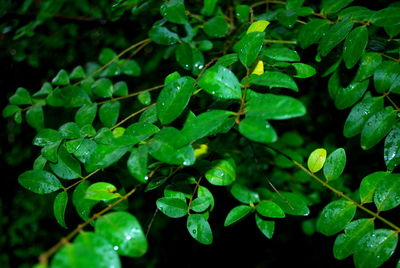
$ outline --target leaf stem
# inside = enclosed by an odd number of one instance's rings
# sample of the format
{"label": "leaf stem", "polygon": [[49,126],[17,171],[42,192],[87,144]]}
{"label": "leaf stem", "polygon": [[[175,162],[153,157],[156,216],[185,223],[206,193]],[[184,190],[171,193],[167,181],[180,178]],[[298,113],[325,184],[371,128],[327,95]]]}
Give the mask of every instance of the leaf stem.
{"label": "leaf stem", "polygon": [[158,85],[138,92],[131,93],[127,95],[114,98],[112,98],[98,102],[96,103],[99,105],[103,104],[108,102],[121,100],[133,97],[141,94],[146,92],[150,92],[160,88],[164,87],[163,83],[162,85]]}
{"label": "leaf stem", "polygon": [[130,119],[146,110],[156,105],[156,103],[154,103],[141,109],[131,114],[113,126],[109,128],[111,129],[109,130],[112,130],[116,128]]}

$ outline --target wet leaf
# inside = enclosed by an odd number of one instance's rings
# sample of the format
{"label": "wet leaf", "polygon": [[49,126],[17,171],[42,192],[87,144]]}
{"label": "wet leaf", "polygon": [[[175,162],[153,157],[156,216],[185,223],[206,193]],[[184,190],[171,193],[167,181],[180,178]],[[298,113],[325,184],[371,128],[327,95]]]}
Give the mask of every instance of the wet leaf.
{"label": "wet leaf", "polygon": [[322,211],[317,221],[316,227],[319,232],[327,236],[331,236],[344,229],[347,224],[352,220],[355,214],[356,210],[356,206],[352,202],[344,200],[335,200],[337,201],[330,202]]}
{"label": "wet leaf", "polygon": [[21,174],[18,178],[18,182],[25,188],[29,190],[38,194],[47,194],[58,190],[63,188],[63,187],[59,180],[52,173],[42,170],[29,170]]}

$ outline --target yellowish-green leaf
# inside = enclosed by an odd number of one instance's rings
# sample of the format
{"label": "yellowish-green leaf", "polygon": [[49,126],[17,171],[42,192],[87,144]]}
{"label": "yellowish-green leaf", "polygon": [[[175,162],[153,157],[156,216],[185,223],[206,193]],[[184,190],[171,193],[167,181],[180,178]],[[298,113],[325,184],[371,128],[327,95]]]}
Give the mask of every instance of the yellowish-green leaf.
{"label": "yellowish-green leaf", "polygon": [[326,159],[327,152],[326,150],[322,148],[318,148],[311,153],[308,159],[308,160],[307,164],[310,171],[314,173],[317,172],[322,169]]}

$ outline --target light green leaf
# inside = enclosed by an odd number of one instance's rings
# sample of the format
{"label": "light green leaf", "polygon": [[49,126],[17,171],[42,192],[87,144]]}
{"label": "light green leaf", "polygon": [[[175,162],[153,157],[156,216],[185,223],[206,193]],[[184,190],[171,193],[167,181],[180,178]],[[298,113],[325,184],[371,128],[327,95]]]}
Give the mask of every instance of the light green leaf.
{"label": "light green leaf", "polygon": [[232,184],[235,181],[236,177],[236,166],[234,161],[231,157],[226,159],[216,160],[212,162],[212,167],[206,172],[205,176],[206,178],[211,184],[219,186],[224,186]]}
{"label": "light green leaf", "polygon": [[304,105],[298,100],[292,97],[282,95],[270,94],[262,94],[254,92],[255,91],[248,90],[246,97],[246,108],[245,110],[246,116],[253,117],[257,117],[265,119],[280,120],[288,119],[297,117],[302,116],[306,113],[306,109]]}
{"label": "light green leaf", "polygon": [[203,212],[209,208],[211,204],[211,200],[209,196],[205,196],[203,197],[198,197],[194,199],[190,205],[190,209],[198,213]]}
{"label": "light green leaf", "polygon": [[368,42],[368,31],[366,27],[367,26],[359,26],[351,31],[347,37],[344,44],[343,57],[346,67],[346,68],[350,69],[353,68],[356,63],[357,63],[364,51]]}
{"label": "light green leaf", "polygon": [[384,147],[384,159],[387,167],[389,171],[392,171],[396,166],[400,164],[400,128],[398,127],[397,127],[393,129],[389,133],[385,140]]}
{"label": "light green leaf", "polygon": [[59,180],[52,173],[42,170],[29,170],[21,174],[18,178],[18,182],[25,188],[29,190],[38,194],[46,194],[51,193],[63,188],[63,187]]}
{"label": "light green leaf", "polygon": [[300,58],[297,52],[284,47],[268,47],[270,48],[266,48],[263,52],[263,56],[265,56],[274,60],[279,61],[284,61],[293,62],[300,61]]}
{"label": "light green leaf", "polygon": [[234,183],[230,190],[231,194],[239,201],[243,203],[250,204],[250,202],[255,203],[259,202],[260,200],[259,194],[256,192],[252,191],[245,186],[241,184],[237,183]]}
{"label": "light green leaf", "polygon": [[279,205],[274,202],[270,201],[264,201],[266,200],[262,201],[257,205],[256,209],[259,214],[265,217],[276,218],[283,218],[285,217],[285,213]]}
{"label": "light green leaf", "polygon": [[58,162],[55,164],[50,164],[50,168],[55,174],[61,178],[69,180],[73,179],[80,178],[82,174],[81,171],[81,167],[79,162],[66,150],[64,146],[60,146],[58,153]]}
{"label": "light green leaf", "polygon": [[396,248],[398,240],[398,233],[392,230],[384,229],[378,229],[368,233],[359,241],[355,250],[354,257],[354,262],[357,268],[373,268],[381,266],[384,262],[388,260],[394,252]]}
{"label": "light green leaf", "polygon": [[247,34],[254,32],[263,32],[270,23],[269,21],[263,20],[259,20],[257,21],[252,23],[249,27],[247,31]]}
{"label": "light green leaf", "polygon": [[156,43],[162,45],[171,45],[176,43],[180,40],[178,35],[175,33],[170,31],[168,28],[160,26],[153,26],[148,33],[150,38]]}
{"label": "light green leaf", "polygon": [[113,85],[110,79],[104,78],[99,78],[94,84],[93,82],[92,89],[91,87],[93,93],[98,96],[101,97],[105,98],[112,97],[113,91]]}
{"label": "light green leaf", "polygon": [[163,88],[158,97],[157,102],[157,113],[160,120],[162,124],[168,124],[174,121],[183,111],[187,105],[192,94],[194,89],[195,80],[190,77],[181,77],[169,83]]}
{"label": "light green leaf", "polygon": [[238,58],[237,54],[235,53],[230,53],[232,54],[227,54],[219,58],[215,65],[222,65],[223,67],[227,67],[237,62]]}
{"label": "light green leaf", "polygon": [[374,230],[374,224],[373,219],[360,219],[349,223],[345,228],[345,232],[338,235],[334,243],[333,249],[333,253],[336,259],[342,260],[353,254],[354,254],[357,245],[364,235]]}
{"label": "light green leaf", "polygon": [[222,16],[217,16],[210,19],[203,25],[203,29],[206,34],[211,37],[217,38],[224,37],[228,31],[229,24],[228,26],[228,24]]}
{"label": "light green leaf", "polygon": [[188,212],[188,207],[185,200],[179,199],[181,198],[167,197],[162,197],[164,198],[159,198],[156,203],[159,210],[169,217],[174,218],[179,218],[185,216]]}
{"label": "light green leaf", "polygon": [[62,191],[56,196],[53,205],[53,209],[54,215],[57,221],[62,227],[67,228],[66,224],[65,223],[65,212],[68,201],[68,195],[66,191]]}
{"label": "light green leaf", "polygon": [[241,91],[240,84],[238,80],[234,74],[228,69],[220,65],[217,65],[205,71],[201,77],[198,82],[199,86],[203,88],[207,92],[219,98],[224,99],[241,99]]}
{"label": "light green leaf", "polygon": [[375,191],[380,181],[381,180],[389,173],[381,171],[377,172],[375,172],[368,175],[362,179],[360,186],[359,195],[360,193],[360,199],[362,203],[368,203],[372,202]]}
{"label": "light green leaf", "polygon": [[75,80],[84,79],[86,76],[86,74],[83,68],[79,65],[80,66],[75,67],[71,72],[69,75],[69,77],[71,80]]}
{"label": "light green leaf", "polygon": [[102,104],[99,110],[99,117],[104,126],[109,127],[110,127],[116,124],[119,116],[120,110],[120,102],[118,101],[111,101],[113,102],[109,102]]}
{"label": "light green leaf", "polygon": [[316,227],[319,232],[327,236],[331,236],[344,229],[347,224],[352,220],[355,214],[356,210],[356,205],[349,201],[343,200],[335,200],[337,201],[330,202],[322,211],[317,221]]}
{"label": "light green leaf", "polygon": [[299,33],[298,42],[299,40],[300,45],[303,49],[308,47],[313,44],[318,42],[321,37],[325,34],[330,26],[329,22],[327,20],[321,19],[311,19],[308,23],[302,26]]}
{"label": "light green leaf", "polygon": [[86,191],[90,184],[88,181],[83,181],[76,187],[73,193],[72,200],[74,206],[79,216],[84,220],[88,220],[91,212],[91,209],[100,201],[87,199],[85,197]]}
{"label": "light green leaf", "polygon": [[264,119],[257,117],[247,117],[241,121],[239,125],[239,130],[242,135],[251,140],[256,142],[267,143],[272,143],[277,141],[277,135],[273,127],[269,123],[269,122]]}
{"label": "light green leaf", "polygon": [[392,209],[396,207],[400,204],[400,174],[396,174],[392,173],[393,174],[388,174],[379,180],[374,195],[374,202],[377,207],[379,211],[384,211]]}
{"label": "light green leaf", "polygon": [[353,107],[348,116],[344,125],[343,133],[345,137],[349,138],[360,134],[365,124],[372,115],[383,109],[384,102],[382,97],[370,97],[369,98],[365,98]]}
{"label": "light green leaf", "polygon": [[396,113],[390,105],[384,109],[379,111],[371,116],[366,123],[363,128],[361,134],[361,145],[362,149],[367,150],[374,146],[387,135],[392,128],[396,121],[396,117],[397,117]]}
{"label": "light green leaf", "polygon": [[250,207],[245,205],[240,205],[238,206],[233,208],[228,214],[225,220],[224,225],[225,227],[235,223],[242,219],[252,212],[253,210],[254,209]]}
{"label": "light green leaf", "polygon": [[64,139],[76,139],[82,137],[80,128],[76,123],[72,122],[68,122],[59,127],[59,132]]}
{"label": "light green leaf", "polygon": [[255,214],[255,218],[256,224],[260,231],[269,239],[271,239],[273,235],[274,231],[275,223],[274,221],[265,220],[262,218],[257,214]]}
{"label": "light green leaf", "polygon": [[330,181],[338,179],[343,172],[344,169],[346,164],[346,153],[344,149],[343,148],[339,148],[334,151],[328,156],[324,165],[323,170],[324,175],[328,182],[329,181]]}
{"label": "light green leaf", "polygon": [[160,11],[161,15],[166,18],[170,22],[179,24],[183,24],[187,22],[187,19],[185,11],[184,1],[182,0],[171,0],[167,2],[165,2],[162,6],[161,4]]}
{"label": "light green leaf", "polygon": [[310,65],[302,63],[292,63],[293,68],[294,67],[296,71],[296,75],[294,75],[294,77],[299,78],[307,78],[315,75],[316,73],[316,69]]}
{"label": "light green leaf", "polygon": [[325,162],[327,153],[325,149],[321,148],[317,148],[319,149],[316,149],[310,154],[308,159],[307,164],[309,170],[314,173],[317,172],[322,169]]}
{"label": "light green leaf", "polygon": [[252,65],[256,59],[263,46],[264,43],[265,33],[261,32],[252,32],[243,36],[243,37],[239,42],[235,44],[235,51],[237,52],[239,59],[243,65],[248,67]]}
{"label": "light green leaf", "polygon": [[109,183],[105,182],[98,182],[89,186],[86,190],[85,198],[87,199],[94,200],[107,200],[116,198],[120,196],[117,192],[116,194],[117,188],[113,185]]}
{"label": "light green leaf", "polygon": [[294,91],[298,92],[298,88],[295,82],[289,75],[279,72],[271,71],[267,71],[260,75],[251,75],[249,81],[250,84],[254,84],[257,85],[271,87],[269,88],[278,87],[291,89]]}
{"label": "light green leaf", "polygon": [[307,201],[303,195],[297,193],[281,192],[279,193],[281,194],[275,194],[273,200],[286,214],[298,216],[308,216],[310,212],[310,211],[307,205]]}
{"label": "light green leaf", "polygon": [[345,19],[332,26],[322,38],[319,45],[318,50],[320,52],[321,56],[325,56],[335,47],[344,40],[350,31],[353,27],[354,23],[350,20],[349,19]]}
{"label": "light green leaf", "polygon": [[214,199],[213,195],[210,190],[203,186],[199,186],[198,191],[198,198],[207,198],[209,200],[210,206],[210,211],[212,211],[214,207]]}
{"label": "light green leaf", "polygon": [[147,175],[148,171],[147,165],[148,159],[148,154],[147,147],[143,146],[139,146],[139,148],[135,148],[131,149],[131,153],[127,163],[128,170],[132,176],[140,182],[145,183],[148,179]]}
{"label": "light green leaf", "polygon": [[40,130],[44,128],[44,118],[43,109],[41,105],[35,105],[27,110],[26,115],[26,119],[28,124],[37,130]]}
{"label": "light green leaf", "polygon": [[188,231],[192,237],[200,243],[203,244],[208,245],[212,244],[213,238],[212,231],[208,222],[201,214],[192,214],[188,216],[187,223],[187,227]]}
{"label": "light green leaf", "polygon": [[147,252],[148,246],[147,240],[140,224],[136,217],[127,212],[112,212],[103,216],[96,221],[95,228],[95,233],[96,233],[106,238],[112,245],[115,251],[120,255],[130,257],[141,257]]}
{"label": "light green leaf", "polygon": [[144,122],[138,122],[129,126],[125,131],[125,135],[133,136],[142,141],[147,139],[160,130],[158,127],[150,123]]}

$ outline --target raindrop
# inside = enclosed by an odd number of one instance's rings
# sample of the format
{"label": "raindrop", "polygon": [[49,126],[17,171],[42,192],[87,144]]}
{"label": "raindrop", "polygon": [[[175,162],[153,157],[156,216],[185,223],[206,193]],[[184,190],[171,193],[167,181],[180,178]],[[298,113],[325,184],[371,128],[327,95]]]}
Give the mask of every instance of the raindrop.
{"label": "raindrop", "polygon": [[113,248],[116,252],[119,248],[118,246],[114,246]]}

